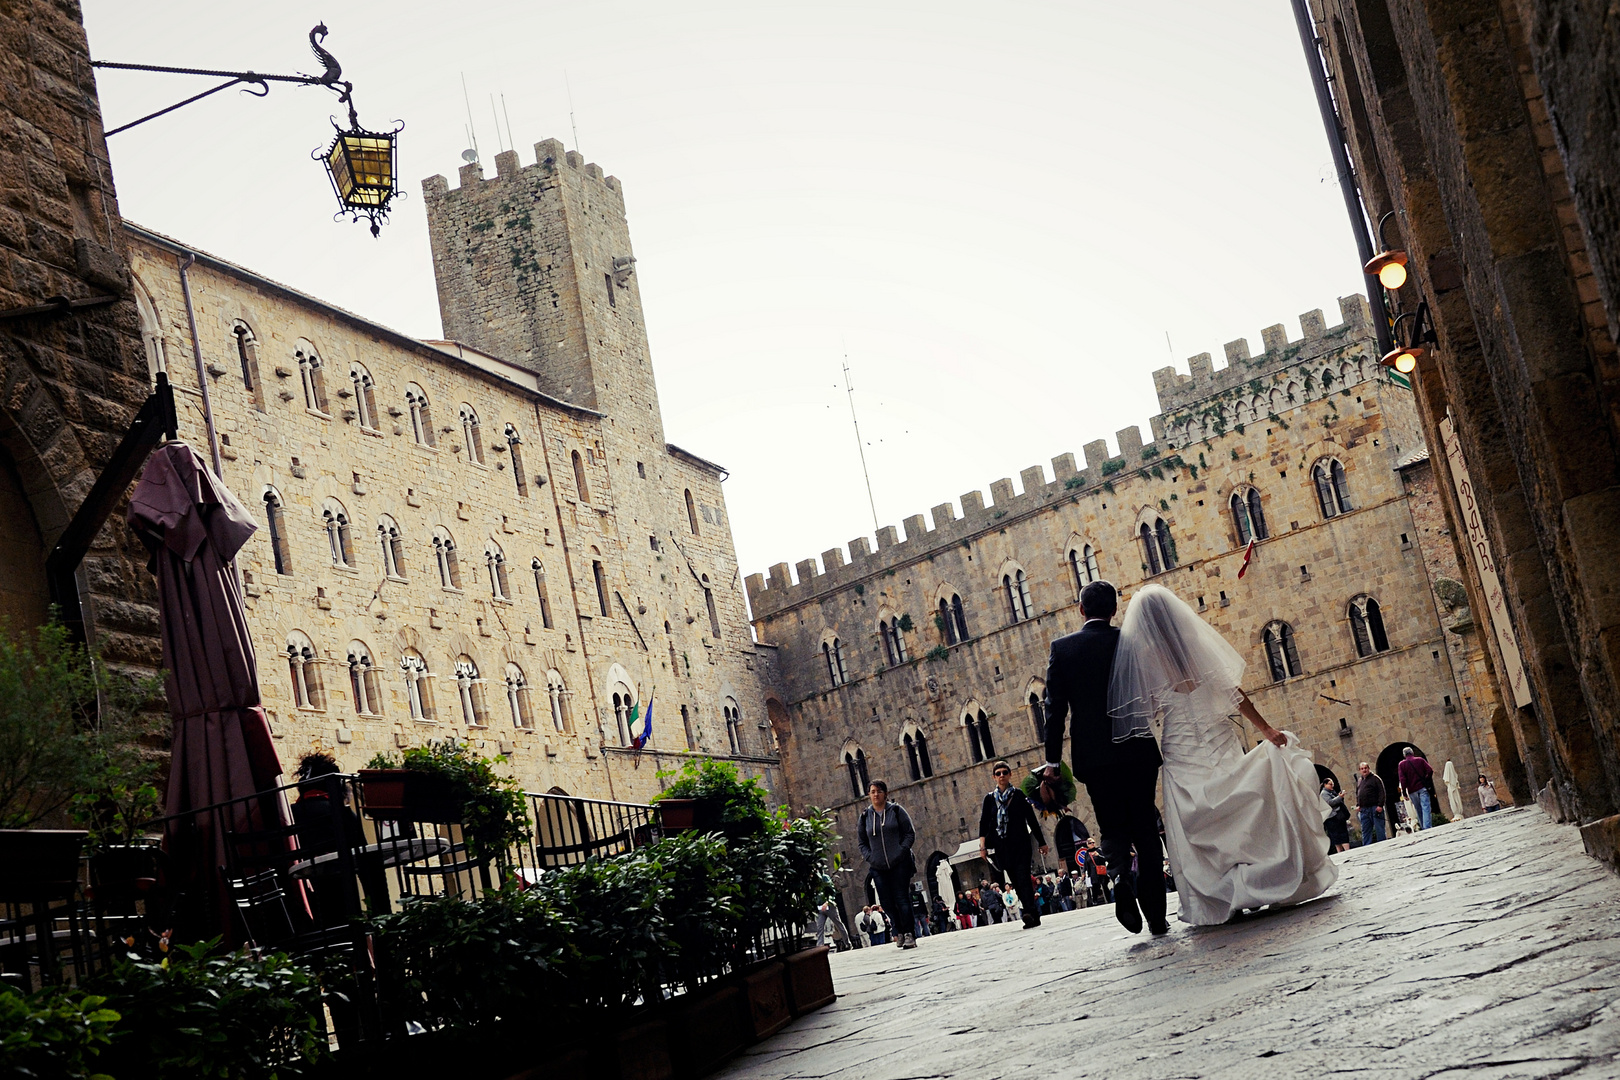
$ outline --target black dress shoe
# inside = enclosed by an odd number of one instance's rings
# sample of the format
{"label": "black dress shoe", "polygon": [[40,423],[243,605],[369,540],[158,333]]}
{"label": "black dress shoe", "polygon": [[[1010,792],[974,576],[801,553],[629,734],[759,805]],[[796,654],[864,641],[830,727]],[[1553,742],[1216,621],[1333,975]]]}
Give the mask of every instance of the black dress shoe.
{"label": "black dress shoe", "polygon": [[1031,916],[1026,915],[1023,919],[1023,929],[1037,928],[1042,924],[1039,915]]}
{"label": "black dress shoe", "polygon": [[1122,876],[1114,882],[1115,912],[1117,920],[1131,933],[1138,934],[1143,930],[1143,920],[1137,901],[1133,882],[1126,876]]}
{"label": "black dress shoe", "polygon": [[1167,920],[1161,920],[1149,924],[1149,930],[1153,936],[1163,936],[1169,934],[1171,927]]}

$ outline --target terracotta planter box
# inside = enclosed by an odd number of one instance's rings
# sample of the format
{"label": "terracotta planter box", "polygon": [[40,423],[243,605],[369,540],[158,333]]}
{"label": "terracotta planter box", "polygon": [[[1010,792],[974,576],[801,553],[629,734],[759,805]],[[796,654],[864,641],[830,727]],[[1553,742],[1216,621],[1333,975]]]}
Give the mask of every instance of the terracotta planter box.
{"label": "terracotta planter box", "polygon": [[676,1075],[687,1080],[695,1080],[713,1071],[746,1046],[750,1032],[745,1020],[747,1005],[742,989],[734,983],[716,983],[674,1002],[669,1024]]}
{"label": "terracotta planter box", "polygon": [[650,1017],[617,1032],[609,1045],[604,1048],[607,1060],[601,1063],[604,1067],[598,1072],[598,1076],[617,1077],[621,1080],[673,1080],[675,1073],[670,1052],[666,1021],[661,1017]]}
{"label": "terracotta planter box", "polygon": [[784,959],[785,977],[792,1016],[800,1016],[831,1003],[836,999],[828,958],[831,950],[829,946],[819,946],[790,955]]}
{"label": "terracotta planter box", "polygon": [[744,975],[740,981],[745,993],[750,1033],[755,1040],[764,1039],[778,1031],[792,1019],[786,981],[784,964],[779,961],[770,961]]}
{"label": "terracotta planter box", "polygon": [[366,811],[371,817],[434,823],[460,823],[465,805],[452,795],[447,781],[441,776],[403,769],[361,770],[359,774],[362,784]]}
{"label": "terracotta planter box", "polygon": [[693,828],[696,822],[696,799],[663,799],[656,803],[661,827],[666,834],[672,835],[682,833]]}

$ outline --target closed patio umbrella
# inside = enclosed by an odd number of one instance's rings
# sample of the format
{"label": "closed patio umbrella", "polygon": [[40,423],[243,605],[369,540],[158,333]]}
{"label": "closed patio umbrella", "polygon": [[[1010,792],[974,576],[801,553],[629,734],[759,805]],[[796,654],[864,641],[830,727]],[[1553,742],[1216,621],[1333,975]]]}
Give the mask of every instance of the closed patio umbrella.
{"label": "closed patio umbrella", "polygon": [[1445,764],[1442,776],[1447,792],[1448,800],[1451,809],[1450,820],[1459,822],[1464,817],[1462,794],[1458,772],[1453,762],[1448,760]]}
{"label": "closed patio umbrella", "polygon": [[[168,704],[174,720],[166,810],[170,816],[252,795],[278,785],[281,768],[261,701],[255,658],[240,585],[231,560],[257,528],[243,504],[207,469],[202,458],[186,443],[172,442],[154,451],[132,496],[127,520],[153,554],[152,567],[157,577]],[[235,937],[217,868],[225,864],[225,838],[214,826],[222,819],[228,829],[246,830],[274,825],[256,799],[232,806],[226,815],[196,814],[192,851],[175,852],[174,866],[202,929]]]}

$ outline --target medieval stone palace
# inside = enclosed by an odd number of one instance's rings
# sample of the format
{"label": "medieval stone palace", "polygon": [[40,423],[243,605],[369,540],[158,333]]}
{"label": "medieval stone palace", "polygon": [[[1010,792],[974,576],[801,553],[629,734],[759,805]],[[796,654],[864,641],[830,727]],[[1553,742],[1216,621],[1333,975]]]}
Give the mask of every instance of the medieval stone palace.
{"label": "medieval stone palace", "polygon": [[[788,715],[780,748],[794,802],[837,810],[846,861],[858,866],[853,825],[869,779],[883,777],[917,824],[919,878],[934,890],[937,864],[956,855],[975,885],[977,813],[996,757],[1027,770],[1044,760],[1043,678],[1051,639],[1080,629],[1079,589],[1100,576],[1120,586],[1123,606],[1140,583],[1162,583],[1203,614],[1249,661],[1246,687],[1267,719],[1298,734],[1325,774],[1351,782],[1358,761],[1373,762],[1392,790],[1401,746],[1415,745],[1439,770],[1452,761],[1467,790],[1480,772],[1500,777],[1493,724],[1505,722],[1480,631],[1471,617],[1410,389],[1379,366],[1366,300],[1341,299],[1342,324],[1328,328],[1319,310],[1302,315],[1303,340],[1291,341],[1281,324],[1263,331],[1264,351],[1254,356],[1244,339],[1226,345],[1227,366],[1214,370],[1208,353],[1190,359],[1190,377],[1167,367],[1153,374],[1161,407],[1146,446],[1135,426],[1118,432],[1116,455],[1100,440],[1084,445],[1084,469],[1067,453],[1020,475],[991,483],[989,504],[974,490],[921,516],[876,531],[876,551],[862,538],[796,564],[796,580],[785,563],[746,578],[758,639],[778,647],[776,672]],[[857,904],[861,881],[845,881],[846,903]],[[1478,807],[1445,805],[1447,814],[1478,813]],[[1093,825],[1083,789],[1077,812]]]}
{"label": "medieval stone palace", "polygon": [[[182,435],[207,457],[214,432],[226,482],[255,515],[261,528],[239,557],[266,703],[285,765],[315,746],[333,751],[346,769],[362,766],[375,752],[451,736],[510,756],[510,769],[528,790],[643,801],[660,788],[655,773],[692,753],[730,759],[774,788],[783,785],[768,718],[763,665],[750,632],[717,464],[665,442],[620,182],[551,140],[522,168],[515,150],[496,156],[497,177],[485,179],[478,164],[461,168],[458,189],[433,176],[424,187],[446,341],[418,341],[137,226],[125,225],[150,375],[166,369],[179,397]],[[180,266],[195,255],[186,273],[205,385],[199,385]],[[630,747],[651,707],[654,729],[642,755]]]}

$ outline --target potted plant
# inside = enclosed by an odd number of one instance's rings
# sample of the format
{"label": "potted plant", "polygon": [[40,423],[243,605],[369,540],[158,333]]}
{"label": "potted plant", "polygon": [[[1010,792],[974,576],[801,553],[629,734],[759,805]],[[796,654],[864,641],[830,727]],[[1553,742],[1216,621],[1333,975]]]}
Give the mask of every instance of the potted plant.
{"label": "potted plant", "polygon": [[667,831],[683,831],[691,827],[701,831],[720,831],[729,838],[739,839],[758,835],[769,827],[773,817],[767,808],[767,791],[753,778],[742,778],[734,764],[706,759],[687,763],[677,772],[659,772],[659,778],[675,778],[663,792],[652,798]]}
{"label": "potted plant", "polygon": [[478,861],[501,857],[511,846],[533,838],[522,790],[514,779],[497,774],[494,766],[505,761],[504,755],[488,760],[464,745],[448,740],[406,749],[399,758],[378,753],[361,772],[367,810],[374,816],[396,817],[416,821],[461,824],[466,829],[469,854]]}

